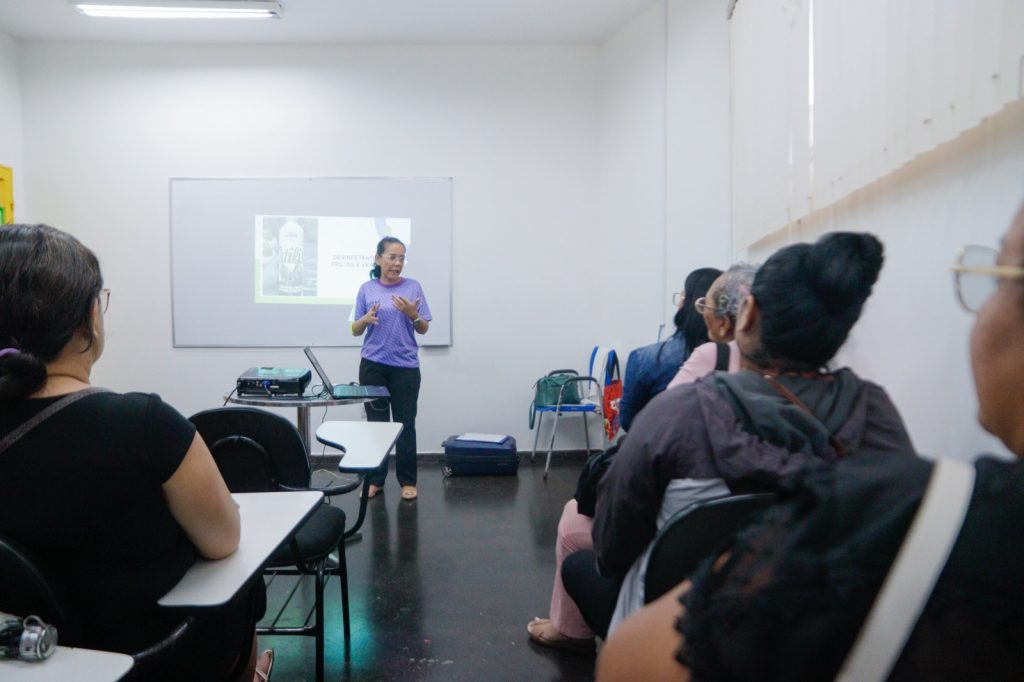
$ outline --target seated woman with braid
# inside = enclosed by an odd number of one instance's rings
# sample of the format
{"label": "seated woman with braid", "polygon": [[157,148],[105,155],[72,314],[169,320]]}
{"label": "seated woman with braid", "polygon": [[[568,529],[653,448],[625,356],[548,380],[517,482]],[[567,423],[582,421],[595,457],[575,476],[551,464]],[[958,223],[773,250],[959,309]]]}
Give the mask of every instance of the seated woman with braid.
{"label": "seated woman with braid", "polygon": [[[878,646],[858,652],[871,661],[885,660],[874,678],[895,681],[1019,680],[1024,669],[1024,546],[1017,539],[1024,525],[1024,409],[1019,397],[1024,381],[1024,208],[1022,204],[1000,250],[966,246],[957,267],[957,294],[964,307],[977,314],[970,340],[970,355],[977,395],[979,422],[1016,456],[1014,462],[983,456],[973,462],[974,484],[966,490],[969,503],[947,557],[934,564],[938,581],[922,591],[922,601],[894,610],[874,611],[885,638],[865,637],[864,625],[916,518],[936,467],[927,459],[864,455],[832,467],[809,468],[794,484],[789,497],[740,534],[725,554],[708,559],[692,579],[630,617],[607,643],[599,660],[597,679],[602,682],[633,680],[834,680],[859,641],[872,641]],[[916,566],[911,578],[923,579],[924,567]],[[908,612],[912,617],[896,628],[895,621]],[[943,496],[938,506],[949,507],[949,496]]]}
{"label": "seated woman with braid", "polygon": [[[96,256],[71,235],[44,225],[13,225],[0,228],[0,535],[21,545],[55,573],[83,624],[82,641],[61,640],[61,644],[128,653],[139,652],[163,639],[183,618],[181,613],[160,608],[156,602],[179,581],[198,556],[215,559],[233,554],[240,542],[240,515],[206,446],[189,421],[154,394],[119,394],[90,386],[91,371],[104,349],[104,315],[109,298]],[[265,607],[265,589],[258,576],[229,603],[196,621],[158,679],[265,680],[273,655],[266,651],[257,669],[255,626]]]}
{"label": "seated woman with braid", "polygon": [[847,369],[826,369],[859,317],[882,267],[883,245],[870,234],[831,233],[815,243],[791,245],[775,253],[758,269],[736,324],[736,339],[742,355],[742,372],[717,372],[694,383],[665,391],[649,404],[600,483],[593,529],[594,551],[577,553],[564,560],[562,576],[566,588],[593,629],[601,634],[616,622],[643,603],[642,556],[662,524],[676,512],[694,503],[738,493],[774,489],[783,478],[813,462],[829,462],[870,452],[910,458],[914,450],[899,414],[882,388]]}

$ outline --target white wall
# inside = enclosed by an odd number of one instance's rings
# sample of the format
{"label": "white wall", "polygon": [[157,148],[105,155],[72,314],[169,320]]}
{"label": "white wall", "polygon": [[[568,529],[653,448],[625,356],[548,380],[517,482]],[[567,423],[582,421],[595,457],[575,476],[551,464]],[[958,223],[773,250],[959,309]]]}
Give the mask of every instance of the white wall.
{"label": "white wall", "polygon": [[654,342],[663,314],[665,279],[663,254],[665,246],[665,2],[658,2],[619,30],[602,48],[602,86],[600,106],[599,173],[599,223],[594,231],[594,255],[589,264],[595,280],[595,304],[590,313],[600,320],[599,343],[618,349],[624,360],[632,348]]}
{"label": "white wall", "polygon": [[[699,267],[726,268],[731,262],[731,175],[730,146],[730,66],[729,31],[724,2],[720,0],[669,0],[667,20],[667,108],[666,173],[667,196],[665,262],[667,278],[666,292],[680,291],[688,273]],[[667,317],[667,329],[672,330],[671,317],[675,313],[667,293],[663,304]]]}
{"label": "white wall", "polygon": [[950,269],[956,248],[969,242],[997,246],[1024,194],[1024,102],[1018,102],[961,137],[921,157],[904,168],[828,208],[810,215],[802,224],[754,246],[754,254],[762,258],[789,241],[817,239],[823,233],[835,230],[871,231],[885,243],[886,257],[880,279],[861,319],[838,360],[886,387],[904,417],[916,447],[923,453],[968,459],[985,450],[1005,454],[1004,447],[982,431],[975,421],[976,403],[968,358],[968,332],[974,318],[957,305]]}
{"label": "white wall", "polygon": [[688,272],[706,266],[725,268],[731,261],[730,188],[729,39],[725,8],[719,0],[667,0],[657,3],[623,27],[603,47],[599,185],[601,221],[595,244],[595,266],[602,268],[601,308],[597,313],[606,322],[600,333],[602,342],[617,347],[624,356],[634,347],[654,342],[659,324],[666,324],[665,335],[673,332],[671,293],[680,290]]}
{"label": "white wall", "polygon": [[[422,351],[423,383],[418,424],[419,451],[437,451],[444,436],[465,431],[513,433],[528,448],[527,411],[533,379],[556,366],[581,366],[594,334],[592,289],[576,256],[598,222],[596,183],[600,60],[598,48],[424,48],[76,46],[31,43],[23,48],[25,179],[33,211],[22,220],[44,221],[71,231],[97,251],[113,294],[107,320],[108,346],[93,379],[117,390],[155,390],[186,414],[216,405],[241,371],[254,364],[305,365],[301,350],[172,349],[168,235],[168,178],[174,176],[454,176],[454,346]],[[326,349],[318,355],[336,382],[356,379],[359,349]],[[331,408],[327,418],[355,418],[359,408]]]}
{"label": "white wall", "polygon": [[24,165],[23,150],[21,87],[18,65],[20,43],[0,32],[0,165],[11,167],[13,171],[15,218],[20,219],[24,214],[27,207],[23,202],[24,192],[23,187],[24,183],[22,174]]}

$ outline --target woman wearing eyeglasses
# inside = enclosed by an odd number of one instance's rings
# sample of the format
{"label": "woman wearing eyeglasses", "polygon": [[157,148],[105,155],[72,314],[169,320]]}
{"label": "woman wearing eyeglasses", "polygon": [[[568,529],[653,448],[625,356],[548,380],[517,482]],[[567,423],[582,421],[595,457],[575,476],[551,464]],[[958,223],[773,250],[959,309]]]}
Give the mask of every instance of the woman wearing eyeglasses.
{"label": "woman wearing eyeglasses", "polygon": [[[350,326],[353,336],[367,335],[362,347],[359,374],[360,384],[383,386],[388,389],[391,398],[374,400],[365,406],[367,421],[397,421],[402,423],[403,429],[396,443],[396,476],[402,489],[402,499],[411,501],[417,498],[417,449],[415,423],[421,378],[417,343],[414,336],[428,332],[432,316],[421,286],[416,280],[402,277],[406,253],[405,245],[396,237],[385,237],[378,243],[371,279],[360,287],[353,312],[356,318]],[[380,467],[369,475],[368,497],[374,498],[383,491],[388,471],[387,458]]]}
{"label": "woman wearing eyeglasses", "polygon": [[[184,616],[159,607],[156,602],[177,583],[197,558],[220,559],[233,553],[239,545],[239,513],[208,449],[189,421],[154,394],[112,392],[91,387],[92,367],[104,351],[104,314],[109,301],[96,256],[71,235],[44,225],[13,225],[0,228],[0,534],[26,548],[57,575],[71,611],[80,614],[82,640],[61,639],[62,644],[129,653],[139,652],[165,638]],[[258,577],[226,606],[199,618],[177,655],[149,679],[225,679],[233,671],[243,671],[237,679],[250,680],[269,669],[273,654],[267,651],[257,672],[254,628],[265,607],[264,585]]]}
{"label": "woman wearing eyeglasses", "polygon": [[845,368],[831,371],[827,366],[859,317],[882,267],[883,245],[870,234],[831,233],[813,244],[795,244],[774,253],[758,270],[736,322],[736,339],[742,355],[742,372],[716,372],[709,377],[662,393],[646,407],[600,484],[594,520],[594,552],[573,554],[563,564],[562,580],[593,629],[601,635],[643,603],[643,554],[663,521],[690,504],[742,492],[773,489],[780,480],[815,461],[831,462],[868,451],[907,456],[914,451],[900,416],[882,388]]}
{"label": "woman wearing eyeglasses", "polygon": [[[748,293],[757,269],[756,265],[740,263],[731,267],[716,280],[708,290],[706,296],[694,300],[694,308],[702,316],[710,341],[696,348],[684,362],[670,382],[668,388],[693,382],[717,369],[735,372],[740,370],[740,352],[734,339],[736,319],[741,303]],[[724,363],[720,354],[724,351],[726,355]]]}
{"label": "woman wearing eyeglasses", "polygon": [[[864,456],[828,469],[809,469],[794,486],[790,502],[777,507],[743,532],[716,561],[706,563],[692,579],[636,614],[607,643],[598,666],[598,680],[666,679],[763,680],[834,680],[859,641],[878,642],[864,631],[868,614],[915,525],[935,467],[925,459]],[[1024,581],[1024,546],[1018,540],[1024,519],[1024,418],[1019,395],[1024,382],[1024,208],[1022,204],[1000,250],[973,246],[962,249],[954,266],[956,294],[964,308],[977,314],[970,338],[970,358],[977,393],[979,422],[1016,456],[1015,462],[984,456],[975,459],[967,509],[947,557],[939,555],[937,581],[921,593],[923,600],[880,616],[871,624],[885,634],[883,644],[864,651],[871,661],[885,660],[874,680],[1019,680],[1024,669]]]}

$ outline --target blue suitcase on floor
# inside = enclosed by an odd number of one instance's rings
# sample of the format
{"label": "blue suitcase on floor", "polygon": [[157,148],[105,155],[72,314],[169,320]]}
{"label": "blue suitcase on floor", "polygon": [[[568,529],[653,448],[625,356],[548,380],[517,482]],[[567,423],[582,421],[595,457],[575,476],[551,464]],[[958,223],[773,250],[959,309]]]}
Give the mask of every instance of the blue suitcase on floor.
{"label": "blue suitcase on floor", "polygon": [[495,443],[498,437],[494,437],[487,440],[468,440],[463,436],[451,436],[443,442],[444,454],[442,458],[442,472],[445,477],[456,475],[517,475],[519,460],[515,439],[511,436],[505,436]]}

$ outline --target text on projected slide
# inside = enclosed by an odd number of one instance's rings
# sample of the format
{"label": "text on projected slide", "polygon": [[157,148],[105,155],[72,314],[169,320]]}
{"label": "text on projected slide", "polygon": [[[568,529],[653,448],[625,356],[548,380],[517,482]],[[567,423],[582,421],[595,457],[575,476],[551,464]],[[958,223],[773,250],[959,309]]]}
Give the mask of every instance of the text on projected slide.
{"label": "text on projected slide", "polygon": [[399,238],[411,252],[411,218],[256,215],[255,220],[255,303],[354,304],[359,287],[369,279],[377,244],[382,237],[391,236]]}

